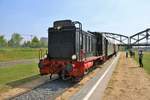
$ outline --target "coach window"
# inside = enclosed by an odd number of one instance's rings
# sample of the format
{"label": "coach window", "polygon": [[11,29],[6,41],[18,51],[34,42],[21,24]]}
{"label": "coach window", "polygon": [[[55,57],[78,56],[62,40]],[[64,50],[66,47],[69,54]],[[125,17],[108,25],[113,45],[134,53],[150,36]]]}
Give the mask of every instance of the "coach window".
{"label": "coach window", "polygon": [[90,37],[89,35],[88,42],[89,40],[88,46],[89,44],[88,49],[89,53],[90,51]]}
{"label": "coach window", "polygon": [[91,36],[89,36],[89,52],[91,52]]}
{"label": "coach window", "polygon": [[96,50],[96,39],[93,38],[93,48],[92,46],[93,49],[91,50],[95,52]]}
{"label": "coach window", "polygon": [[80,49],[83,49],[83,34],[80,34]]}
{"label": "coach window", "polygon": [[87,36],[87,52],[89,52],[89,36]]}
{"label": "coach window", "polygon": [[88,53],[89,44],[88,46],[89,41],[88,40],[88,35],[87,38],[87,43],[86,41],[87,50],[86,50]]}
{"label": "coach window", "polygon": [[86,44],[85,39],[85,35],[83,33],[83,50],[85,53],[85,42]]}
{"label": "coach window", "polygon": [[93,36],[91,39],[91,51],[93,51]]}
{"label": "coach window", "polygon": [[93,37],[92,42],[92,51],[95,51],[96,45],[95,39]]}
{"label": "coach window", "polygon": [[90,37],[90,53],[92,50],[92,37]]}
{"label": "coach window", "polygon": [[85,47],[85,52],[87,52],[87,36],[85,34],[85,45],[84,43]]}

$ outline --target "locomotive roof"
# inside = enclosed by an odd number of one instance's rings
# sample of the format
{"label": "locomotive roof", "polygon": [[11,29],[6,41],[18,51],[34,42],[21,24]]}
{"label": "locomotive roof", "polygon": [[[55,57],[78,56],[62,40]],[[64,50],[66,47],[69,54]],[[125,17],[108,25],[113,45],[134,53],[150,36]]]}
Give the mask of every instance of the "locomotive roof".
{"label": "locomotive roof", "polygon": [[95,36],[95,35],[87,31],[82,30],[82,33],[86,35],[88,35]]}

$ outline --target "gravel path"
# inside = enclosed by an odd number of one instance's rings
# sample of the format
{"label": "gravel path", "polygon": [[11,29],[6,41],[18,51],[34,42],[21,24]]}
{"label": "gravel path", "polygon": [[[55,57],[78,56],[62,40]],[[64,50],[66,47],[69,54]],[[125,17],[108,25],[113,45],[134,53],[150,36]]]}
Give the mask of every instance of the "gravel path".
{"label": "gravel path", "polygon": [[14,66],[18,64],[30,64],[34,62],[38,63],[38,59],[20,59],[22,60],[17,60],[5,62],[0,62],[0,67],[5,67]]}
{"label": "gravel path", "polygon": [[150,75],[146,73],[144,69],[139,67],[132,58],[127,58],[126,60],[125,53],[122,53],[120,59],[120,60],[116,69],[108,85],[104,95],[103,100],[150,100]]}
{"label": "gravel path", "polygon": [[49,82],[46,83],[34,89],[29,92],[23,94],[9,100],[53,100],[59,95],[65,91],[67,89],[73,85],[73,83],[67,81],[63,81],[59,79],[56,79],[56,80]]}

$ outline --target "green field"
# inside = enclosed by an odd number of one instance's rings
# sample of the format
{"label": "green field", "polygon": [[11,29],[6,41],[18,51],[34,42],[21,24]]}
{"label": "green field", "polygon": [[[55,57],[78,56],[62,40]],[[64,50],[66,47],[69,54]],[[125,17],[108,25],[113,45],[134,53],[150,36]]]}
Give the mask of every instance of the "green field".
{"label": "green field", "polygon": [[[144,52],[143,59],[144,68],[150,75],[150,52]],[[138,53],[136,51],[135,59],[137,62],[138,64]]]}
{"label": "green field", "polygon": [[33,78],[37,78],[39,77],[39,73],[38,68],[36,63],[32,63],[30,64],[19,64],[14,66],[8,67],[1,67],[0,70],[0,92],[3,92],[9,90],[7,89],[14,87],[12,86],[16,86],[29,81],[33,79]]}
{"label": "green field", "polygon": [[31,63],[33,64],[21,64],[9,67],[1,67],[0,70],[0,84],[4,84],[8,83],[12,81],[14,81],[28,77],[33,76],[31,75],[36,75],[40,72],[38,72],[38,68],[36,63]]}
{"label": "green field", "polygon": [[[39,54],[39,48],[0,48],[0,62],[9,61],[23,59],[27,59],[38,58]],[[44,50],[45,51],[46,51],[45,47],[44,49],[42,49],[45,54]]]}
{"label": "green field", "polygon": [[[27,63],[21,64],[22,63],[17,63],[13,65],[12,66],[10,62],[10,65],[6,66],[1,66],[0,69],[0,92],[2,92],[6,91],[11,88],[13,87],[29,81],[31,80],[39,77],[39,71],[37,62],[33,61],[29,62],[31,63]],[[17,62],[17,60],[26,59],[34,59],[32,58],[38,59],[39,49],[37,48],[0,48],[0,62],[4,62],[16,60]],[[46,48],[42,49],[43,50],[43,52],[46,51]]]}

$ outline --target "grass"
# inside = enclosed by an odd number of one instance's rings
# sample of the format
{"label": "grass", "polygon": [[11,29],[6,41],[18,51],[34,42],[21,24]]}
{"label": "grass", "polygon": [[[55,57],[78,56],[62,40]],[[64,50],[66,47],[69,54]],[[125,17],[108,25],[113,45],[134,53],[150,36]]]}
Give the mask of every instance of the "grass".
{"label": "grass", "polygon": [[[17,64],[12,66],[12,65],[6,67],[4,66],[5,67],[0,67],[0,93],[8,91],[10,89],[15,86],[20,85],[23,83],[30,81],[39,77],[40,77],[39,72],[38,65],[33,60],[33,62],[25,64]],[[39,48],[0,48],[0,62],[5,62],[14,60],[29,59],[37,58],[38,60],[39,52]],[[46,51],[46,48],[42,48],[43,51]]]}
{"label": "grass", "polygon": [[0,68],[0,84],[5,84],[9,82],[19,80],[33,75],[37,75],[39,72],[38,73],[38,68],[36,63],[31,63],[33,64],[21,64],[9,67],[4,68],[6,67],[4,67]]}
{"label": "grass", "polygon": [[[150,75],[150,52],[144,52],[143,59],[144,68]],[[135,59],[137,62],[138,64],[138,53],[136,51]]]}
{"label": "grass", "polygon": [[[0,62],[9,61],[23,59],[27,59],[38,58],[39,54],[39,48],[0,48]],[[44,51],[47,49],[45,48],[42,50]]]}
{"label": "grass", "polygon": [[39,77],[38,73],[39,74],[38,68],[36,63],[31,63],[33,64],[19,64],[14,66],[8,67],[1,67],[0,70],[0,92],[3,92],[7,90],[8,89],[13,88],[11,87],[16,86],[26,82],[31,81],[31,80]]}

